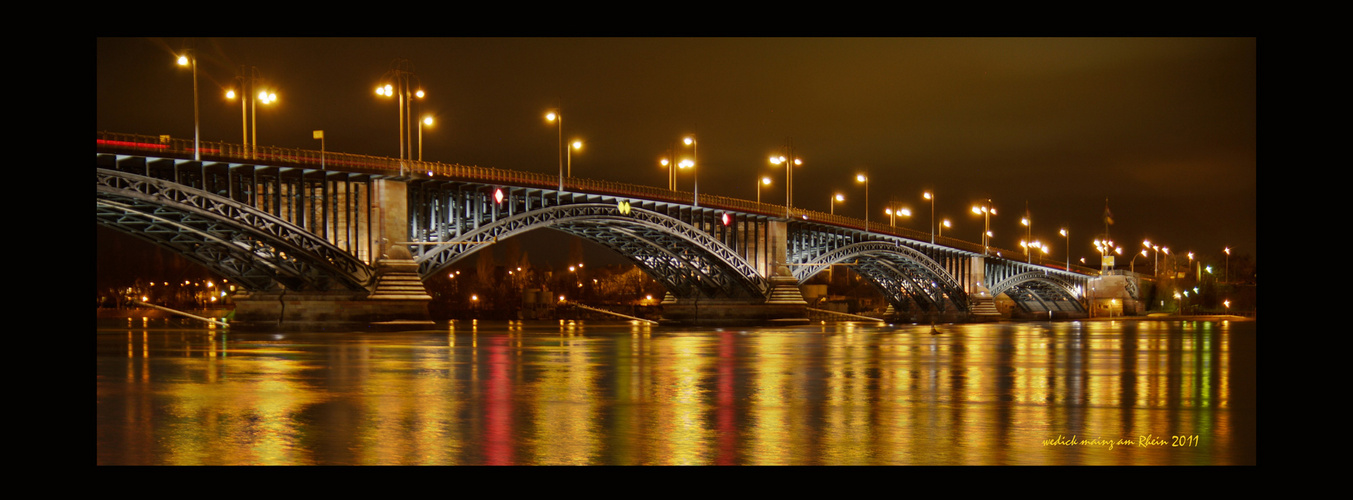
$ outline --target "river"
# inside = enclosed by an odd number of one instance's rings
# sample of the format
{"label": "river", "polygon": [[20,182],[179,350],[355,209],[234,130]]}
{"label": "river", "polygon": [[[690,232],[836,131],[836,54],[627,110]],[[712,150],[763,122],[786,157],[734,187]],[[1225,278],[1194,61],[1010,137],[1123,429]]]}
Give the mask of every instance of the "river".
{"label": "river", "polygon": [[96,464],[205,465],[209,464],[366,465],[1256,465],[1257,322],[1232,319],[1018,322],[953,325],[886,325],[843,323],[767,328],[690,328],[590,322],[459,322],[425,331],[254,333],[209,328],[188,319],[97,320]]}

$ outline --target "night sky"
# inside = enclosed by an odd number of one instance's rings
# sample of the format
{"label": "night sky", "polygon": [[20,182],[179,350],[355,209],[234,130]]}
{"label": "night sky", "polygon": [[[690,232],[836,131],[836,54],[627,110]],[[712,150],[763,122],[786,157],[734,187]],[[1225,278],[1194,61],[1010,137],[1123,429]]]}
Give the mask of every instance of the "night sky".
{"label": "night sky", "polygon": [[[242,65],[252,66],[278,93],[279,103],[259,110],[257,135],[260,145],[320,149],[311,131],[323,129],[327,151],[396,157],[399,153],[397,105],[373,91],[397,58],[408,59],[427,94],[418,111],[437,120],[423,135],[424,160],[557,174],[557,129],[543,118],[549,108],[562,108],[565,139],[580,138],[586,146],[572,157],[573,175],[666,188],[666,174],[656,160],[688,133],[697,135],[700,193],[756,199],[756,180],[767,174],[774,182],[762,191],[763,202],[784,204],[784,171],[766,160],[791,141],[805,165],[794,172],[795,207],[827,212],[831,193],[845,194],[837,214],[864,217],[864,192],[854,174],[868,171],[870,221],[884,221],[883,207],[890,199],[915,213],[897,225],[928,231],[931,217],[922,190],[937,192],[936,213],[956,224],[944,235],[980,242],[982,220],[968,209],[989,197],[999,212],[991,221],[995,247],[1018,249],[1026,203],[1033,218],[1033,238],[1052,244],[1051,260],[1065,260],[1066,245],[1057,228],[1071,228],[1071,259],[1099,263],[1091,240],[1103,236],[1106,199],[1115,223],[1108,231],[1123,250],[1121,268],[1146,238],[1177,252],[1222,259],[1222,248],[1257,257],[1256,39],[1250,38],[674,38],[100,38],[96,43],[97,130],[193,138],[192,72],[175,65],[175,52],[194,45],[198,53],[202,140],[241,141],[241,107],[223,97]],[[691,176],[683,172],[679,189],[691,190]]]}

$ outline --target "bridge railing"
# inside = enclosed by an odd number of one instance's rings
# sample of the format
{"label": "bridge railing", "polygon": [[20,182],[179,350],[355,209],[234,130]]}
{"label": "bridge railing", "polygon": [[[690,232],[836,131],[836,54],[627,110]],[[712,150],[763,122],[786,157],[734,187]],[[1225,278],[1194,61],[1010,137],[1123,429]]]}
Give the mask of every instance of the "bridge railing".
{"label": "bridge railing", "polygon": [[[243,145],[217,141],[199,141],[201,160],[208,161],[249,163],[396,175],[436,176],[481,182],[490,182],[545,189],[558,189],[560,180],[556,175],[459,164],[421,161],[303,149],[259,146],[246,149]],[[96,135],[97,151],[185,159],[193,159],[193,139],[99,131]],[[697,201],[693,193],[611,181],[571,177],[563,180],[565,191],[585,192],[693,205]],[[702,194],[698,200],[701,207],[780,217],[786,214],[785,206],[757,202],[718,195]],[[808,210],[793,209],[788,212],[792,218],[862,230],[866,228],[865,220]],[[930,232],[892,226],[872,218],[868,223],[868,231],[922,241],[930,241]],[[934,243],[972,252],[983,252],[982,244],[937,235]],[[1023,252],[989,247],[991,254],[1017,260],[1023,256]],[[1098,275],[1097,269],[1074,266],[1070,271]]]}

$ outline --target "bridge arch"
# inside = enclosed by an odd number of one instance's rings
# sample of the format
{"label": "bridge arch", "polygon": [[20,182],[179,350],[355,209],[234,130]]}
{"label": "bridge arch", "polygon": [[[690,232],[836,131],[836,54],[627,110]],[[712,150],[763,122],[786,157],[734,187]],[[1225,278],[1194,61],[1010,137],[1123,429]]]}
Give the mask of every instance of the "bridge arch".
{"label": "bridge arch", "polygon": [[993,297],[1003,293],[1010,298],[1025,312],[1045,311],[1086,312],[1080,298],[1084,292],[1077,288],[1081,286],[1059,276],[1039,271],[1029,271],[1009,276],[991,286],[990,292]]}
{"label": "bridge arch", "polygon": [[616,204],[598,203],[577,203],[536,208],[488,223],[429,249],[414,249],[421,275],[426,277],[439,273],[461,259],[483,248],[484,244],[544,228],[565,232],[600,244],[629,259],[664,286],[676,297],[733,298],[765,298],[770,291],[771,285],[742,257],[706,232],[671,216],[639,207],[629,208],[624,214]]}
{"label": "bridge arch", "polygon": [[275,216],[231,199],[169,181],[125,172],[99,168],[97,172],[96,215],[97,223],[169,249],[222,275],[250,291],[270,290],[281,284],[290,290],[303,291],[345,290],[365,293],[374,280],[373,270],[363,262],[310,232]]}
{"label": "bridge arch", "polygon": [[830,265],[853,261],[856,273],[864,277],[880,289],[896,310],[907,310],[912,303],[924,310],[944,311],[949,303],[965,313],[970,310],[966,293],[960,283],[956,280],[938,263],[923,253],[899,243],[884,241],[865,241],[845,245],[819,255],[810,261],[796,267],[794,274],[800,285]]}

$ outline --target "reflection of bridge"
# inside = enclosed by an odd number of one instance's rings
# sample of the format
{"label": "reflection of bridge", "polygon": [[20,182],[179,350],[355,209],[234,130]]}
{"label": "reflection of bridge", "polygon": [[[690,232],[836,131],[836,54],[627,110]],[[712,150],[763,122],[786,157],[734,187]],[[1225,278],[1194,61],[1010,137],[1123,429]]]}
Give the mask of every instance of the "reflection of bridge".
{"label": "reflection of bridge", "polygon": [[203,144],[202,161],[192,161],[191,141],[99,134],[97,141],[97,222],[167,247],[218,272],[251,292],[239,309],[260,308],[259,317],[305,313],[307,319],[403,319],[425,313],[427,295],[419,283],[492,242],[547,227],[599,243],[628,258],[667,288],[664,317],[679,321],[727,321],[800,319],[805,305],[797,287],[827,267],[844,262],[882,291],[895,313],[908,318],[967,320],[995,317],[994,296],[1004,294],[1022,311],[1072,316],[1084,315],[1087,273],[1025,263],[984,254],[982,246],[942,237],[932,245],[929,234],[874,225],[866,232],[860,220],[705,194],[696,207],[689,193],[570,177],[561,192],[557,176],[364,156],[273,149],[247,154],[237,146]]}

